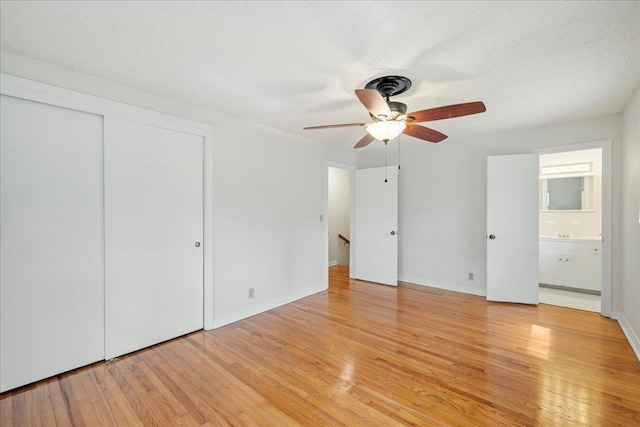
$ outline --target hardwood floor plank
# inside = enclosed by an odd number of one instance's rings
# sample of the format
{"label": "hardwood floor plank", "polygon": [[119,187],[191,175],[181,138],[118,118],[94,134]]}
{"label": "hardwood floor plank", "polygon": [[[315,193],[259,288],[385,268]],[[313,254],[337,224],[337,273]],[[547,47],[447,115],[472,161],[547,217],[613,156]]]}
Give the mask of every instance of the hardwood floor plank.
{"label": "hardwood floor plank", "polygon": [[145,394],[138,395],[138,391],[135,387],[135,379],[133,377],[130,382],[127,378],[130,372],[123,363],[128,358],[124,358],[117,361],[109,363],[108,370],[110,374],[116,382],[130,406],[133,414],[141,424],[145,426],[152,425],[161,425],[161,420],[157,419],[152,412],[153,406],[149,407],[150,402]]}
{"label": "hardwood floor plank", "polygon": [[53,416],[52,420],[54,425],[71,425],[71,421],[69,411],[60,387],[60,382],[56,377],[48,379],[45,383],[48,389],[52,407],[53,409]]}
{"label": "hardwood floor plank", "polygon": [[46,420],[48,416],[50,416],[52,411],[49,411],[47,400],[46,387],[40,385],[32,390],[33,392],[26,396],[25,407],[28,413],[30,424],[34,426],[41,426],[45,425],[42,420]]}
{"label": "hardwood floor plank", "polygon": [[125,394],[109,371],[109,365],[114,362],[108,362],[105,364],[100,364],[92,371],[96,382],[100,390],[101,400],[98,404],[102,404],[110,416],[113,422],[107,425],[130,426],[134,427],[143,425],[135,415],[135,412],[127,399]]}
{"label": "hardwood floor plank", "polygon": [[176,384],[166,372],[167,365],[163,366],[162,362],[157,356],[155,352],[151,352],[146,355],[145,361],[158,379],[175,397],[181,404],[185,408],[185,412],[189,414],[193,420],[199,424],[203,424],[208,420],[184,391],[184,390]]}
{"label": "hardwood floor plank", "polygon": [[0,425],[4,426],[138,426],[143,425],[200,426],[323,426],[382,425],[445,426],[472,425],[511,426],[640,426],[640,366],[617,322],[597,314],[541,304],[536,306],[487,302],[484,298],[405,283],[396,288],[348,279],[347,267],[331,267],[329,290],[212,331],[200,331],[110,361],[99,363],[0,395]]}
{"label": "hardwood floor plank", "polygon": [[69,415],[70,425],[77,426],[82,426],[87,425],[82,416],[82,410],[83,402],[73,393],[73,383],[79,379],[81,375],[82,369],[74,373],[68,373],[59,376],[59,383],[66,411]]}
{"label": "hardwood floor plank", "polygon": [[177,354],[173,353],[168,347],[161,348],[155,352],[163,357],[164,365],[158,364],[159,367],[164,370],[170,378],[189,399],[191,402],[191,406],[195,406],[204,418],[212,421],[216,425],[231,425],[225,420],[234,418],[240,415],[241,411],[232,407],[230,412],[225,406],[229,405],[218,383],[219,378],[213,377],[210,382],[208,374],[204,371],[209,370],[210,366],[205,363],[197,364],[191,366],[183,362]]}
{"label": "hardwood floor plank", "polygon": [[13,415],[12,410],[13,400],[8,398],[0,398],[0,425],[4,426],[8,426],[13,424]]}

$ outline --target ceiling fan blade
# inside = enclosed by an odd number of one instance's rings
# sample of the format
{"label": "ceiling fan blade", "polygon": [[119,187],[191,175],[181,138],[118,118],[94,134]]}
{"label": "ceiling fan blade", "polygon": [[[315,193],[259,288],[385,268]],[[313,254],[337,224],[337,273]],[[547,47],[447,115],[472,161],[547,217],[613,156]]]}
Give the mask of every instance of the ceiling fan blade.
{"label": "ceiling fan blade", "polygon": [[486,108],[483,102],[477,102],[465,103],[446,106],[423,110],[418,111],[407,114],[407,117],[413,117],[413,121],[418,122],[422,122],[438,120],[458,117],[485,112]]}
{"label": "ceiling fan blade", "polygon": [[414,124],[407,123],[407,127],[403,131],[404,134],[430,142],[437,143],[447,138],[447,136],[439,132],[429,128],[422,126]]}
{"label": "ceiling fan blade", "polygon": [[357,89],[355,92],[360,101],[375,118],[382,118],[379,116],[384,116],[384,118],[391,118],[392,114],[390,109],[382,95],[376,89]]}
{"label": "ceiling fan blade", "polygon": [[323,129],[332,128],[353,127],[365,126],[368,123],[349,123],[347,124],[343,124],[325,125],[317,126],[305,127],[302,129],[306,130]]}
{"label": "ceiling fan blade", "polygon": [[353,147],[356,148],[361,148],[366,146],[370,144],[375,138],[368,133],[366,133],[364,137]]}

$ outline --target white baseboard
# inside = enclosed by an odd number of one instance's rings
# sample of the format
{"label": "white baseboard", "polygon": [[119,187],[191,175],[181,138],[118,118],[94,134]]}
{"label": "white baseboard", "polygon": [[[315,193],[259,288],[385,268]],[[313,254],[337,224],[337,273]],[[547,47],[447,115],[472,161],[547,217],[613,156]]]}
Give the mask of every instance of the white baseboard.
{"label": "white baseboard", "polygon": [[326,290],[327,286],[323,284],[315,287],[309,287],[291,294],[276,298],[254,306],[225,315],[218,317],[214,317],[213,323],[211,329],[215,329],[244,319],[264,312],[292,302],[297,300],[314,294]]}
{"label": "white baseboard", "polygon": [[328,262],[328,266],[330,267],[333,266],[338,265],[338,264],[337,260],[331,260]]}
{"label": "white baseboard", "polygon": [[442,282],[435,281],[403,275],[399,275],[398,280],[404,282],[441,289],[486,297],[486,289],[480,289],[476,287],[465,285],[454,284]]}
{"label": "white baseboard", "polygon": [[630,344],[635,354],[640,362],[640,340],[628,321],[622,312],[616,311],[613,318],[617,320],[622,330]]}

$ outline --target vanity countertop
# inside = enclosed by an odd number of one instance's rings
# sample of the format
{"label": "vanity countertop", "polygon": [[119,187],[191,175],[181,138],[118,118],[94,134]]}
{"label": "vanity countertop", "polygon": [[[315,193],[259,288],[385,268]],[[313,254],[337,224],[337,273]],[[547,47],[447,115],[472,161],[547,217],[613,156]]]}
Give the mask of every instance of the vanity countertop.
{"label": "vanity countertop", "polygon": [[540,240],[549,241],[561,241],[574,242],[595,241],[602,241],[602,236],[581,236],[561,237],[549,235],[540,235],[539,238]]}

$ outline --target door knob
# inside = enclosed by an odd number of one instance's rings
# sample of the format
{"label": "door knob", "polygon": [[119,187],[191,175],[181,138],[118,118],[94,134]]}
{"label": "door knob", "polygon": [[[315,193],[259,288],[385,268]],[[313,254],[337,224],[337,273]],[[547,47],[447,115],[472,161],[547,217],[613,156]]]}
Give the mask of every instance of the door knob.
{"label": "door knob", "polygon": [[489,239],[493,240],[497,237],[495,235],[491,234],[490,236],[489,234]]}
{"label": "door knob", "polygon": [[201,243],[199,242],[195,242],[195,247],[200,247]]}
{"label": "door knob", "polygon": [[395,231],[390,231],[392,232],[389,234],[394,235],[397,233]]}

